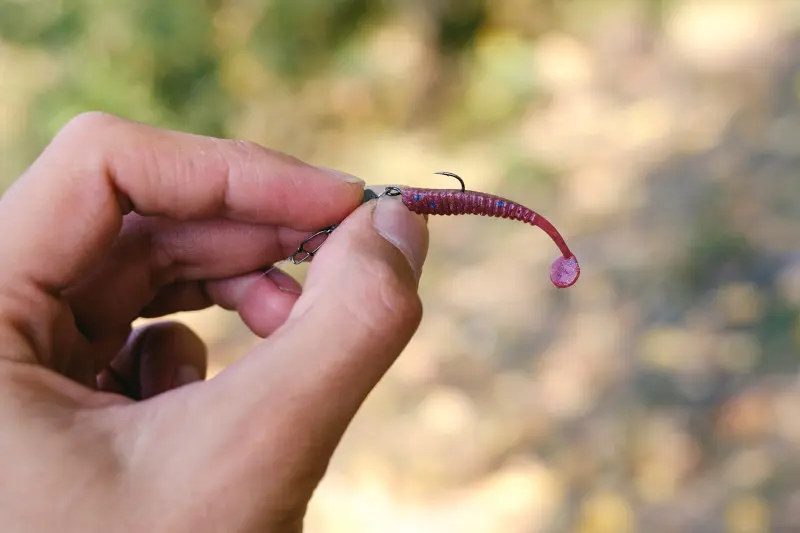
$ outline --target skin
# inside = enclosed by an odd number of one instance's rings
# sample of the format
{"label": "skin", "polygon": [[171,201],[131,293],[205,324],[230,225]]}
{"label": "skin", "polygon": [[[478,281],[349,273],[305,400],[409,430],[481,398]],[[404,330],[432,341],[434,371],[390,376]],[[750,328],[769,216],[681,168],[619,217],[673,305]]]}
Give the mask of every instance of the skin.
{"label": "skin", "polygon": [[[306,507],[352,417],[416,331],[422,312],[416,286],[429,243],[425,220],[389,198],[359,206],[364,185],[253,144],[166,131],[95,112],[74,118],[0,200],[0,415],[0,521],[4,532],[300,532]],[[264,341],[213,379],[205,382],[206,348],[198,336],[183,325],[166,321],[132,331],[131,324],[138,316],[155,317],[216,305],[233,310]],[[304,288],[278,270],[262,277],[258,269],[288,256],[306,234],[346,218],[314,259]]]}

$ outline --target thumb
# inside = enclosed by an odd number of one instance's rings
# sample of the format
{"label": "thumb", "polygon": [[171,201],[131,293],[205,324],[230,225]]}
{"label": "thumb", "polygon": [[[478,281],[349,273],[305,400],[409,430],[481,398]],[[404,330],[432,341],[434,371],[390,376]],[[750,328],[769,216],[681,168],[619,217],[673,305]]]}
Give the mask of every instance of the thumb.
{"label": "thumb", "polygon": [[316,454],[330,452],[367,396],[411,339],[421,320],[422,306],[417,292],[419,277],[428,250],[428,231],[424,217],[412,213],[396,198],[384,197],[360,207],[333,232],[311,265],[303,292],[283,326],[246,357],[228,368],[209,384],[208,402],[201,401],[194,404],[207,413],[223,409],[216,421],[223,419],[238,426],[230,429],[241,437],[243,424],[255,440],[274,438],[275,425],[289,429],[298,439],[313,446]]}
{"label": "thumb", "polygon": [[[313,373],[324,371],[328,377],[320,386],[327,389],[328,394],[350,394],[357,403],[374,387],[409,341],[419,324],[422,313],[417,287],[428,248],[428,234],[425,218],[412,213],[397,198],[383,197],[349,219],[323,255],[319,256],[310,270],[304,293],[293,310],[291,325],[280,343],[286,346],[305,344],[308,362],[318,364]],[[342,386],[348,390],[337,390]]]}

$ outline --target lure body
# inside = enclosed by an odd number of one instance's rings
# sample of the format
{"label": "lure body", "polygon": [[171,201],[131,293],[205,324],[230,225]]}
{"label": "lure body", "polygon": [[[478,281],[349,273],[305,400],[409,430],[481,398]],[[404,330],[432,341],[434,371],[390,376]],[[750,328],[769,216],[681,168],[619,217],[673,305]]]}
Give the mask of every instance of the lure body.
{"label": "lure body", "polygon": [[411,211],[419,214],[436,215],[459,215],[470,214],[521,221],[540,228],[552,238],[562,253],[561,257],[557,258],[551,267],[551,281],[557,288],[565,288],[575,284],[580,274],[580,266],[561,235],[547,219],[529,208],[502,197],[486,193],[468,190],[448,189],[435,189],[404,187],[398,187],[403,204]]}

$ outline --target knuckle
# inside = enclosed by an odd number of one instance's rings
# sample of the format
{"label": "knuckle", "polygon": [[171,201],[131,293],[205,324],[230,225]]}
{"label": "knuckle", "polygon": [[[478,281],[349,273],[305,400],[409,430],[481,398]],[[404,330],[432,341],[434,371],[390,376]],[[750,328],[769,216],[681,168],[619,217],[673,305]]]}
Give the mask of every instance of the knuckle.
{"label": "knuckle", "polygon": [[249,158],[256,154],[267,157],[273,164],[280,165],[284,165],[288,167],[302,167],[307,166],[303,161],[293,156],[265,146],[250,140],[234,139],[224,141],[231,149],[231,153],[238,158]]}
{"label": "knuckle", "polygon": [[237,139],[213,139],[216,152],[220,162],[229,177],[238,179],[239,176],[244,174],[247,164],[254,156],[265,149],[253,141]]}
{"label": "knuckle", "polygon": [[248,154],[250,153],[265,150],[262,146],[258,144],[253,141],[241,139],[233,139],[224,141],[230,145],[234,152],[242,154]]}
{"label": "knuckle", "polygon": [[275,164],[284,165],[288,167],[308,167],[307,163],[296,157],[291,155],[265,146],[254,141],[243,139],[225,139],[221,141],[232,150],[230,152],[238,157],[250,157],[255,154],[259,154],[268,158]]}
{"label": "knuckle", "polygon": [[125,121],[107,113],[96,111],[90,111],[75,116],[59,131],[52,144],[52,150],[63,155],[69,153],[80,153],[80,164],[85,172],[93,174],[103,173],[108,155],[108,147],[113,145],[117,127]]}
{"label": "knuckle", "polygon": [[254,141],[245,139],[220,139],[220,150],[228,156],[238,160],[248,160],[254,157],[262,157],[266,156],[274,161],[279,160],[279,153]]}

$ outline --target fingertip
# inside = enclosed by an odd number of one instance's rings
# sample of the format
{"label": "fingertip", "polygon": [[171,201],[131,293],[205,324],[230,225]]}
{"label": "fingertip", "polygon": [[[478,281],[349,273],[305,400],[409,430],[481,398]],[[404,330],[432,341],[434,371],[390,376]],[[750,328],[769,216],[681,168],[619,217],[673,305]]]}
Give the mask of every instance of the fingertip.
{"label": "fingertip", "polygon": [[238,307],[238,312],[244,322],[253,333],[259,337],[266,338],[281,326],[287,319],[299,297],[299,293],[283,290],[273,281],[266,276],[251,285]]}
{"label": "fingertip", "polygon": [[258,272],[232,278],[207,282],[206,291],[215,303],[228,310],[236,310],[247,327],[258,337],[267,337],[285,322],[302,291],[302,286],[288,274],[274,267],[265,273]]}
{"label": "fingertip", "polygon": [[299,296],[302,292],[302,285],[290,275],[277,267],[272,267],[267,271],[266,275],[276,286],[280,290],[287,293]]}
{"label": "fingertip", "polygon": [[365,181],[355,176],[345,172],[335,169],[327,167],[321,166],[316,166],[315,168],[338,180],[345,182],[345,183],[357,185],[362,190],[366,185]]}

